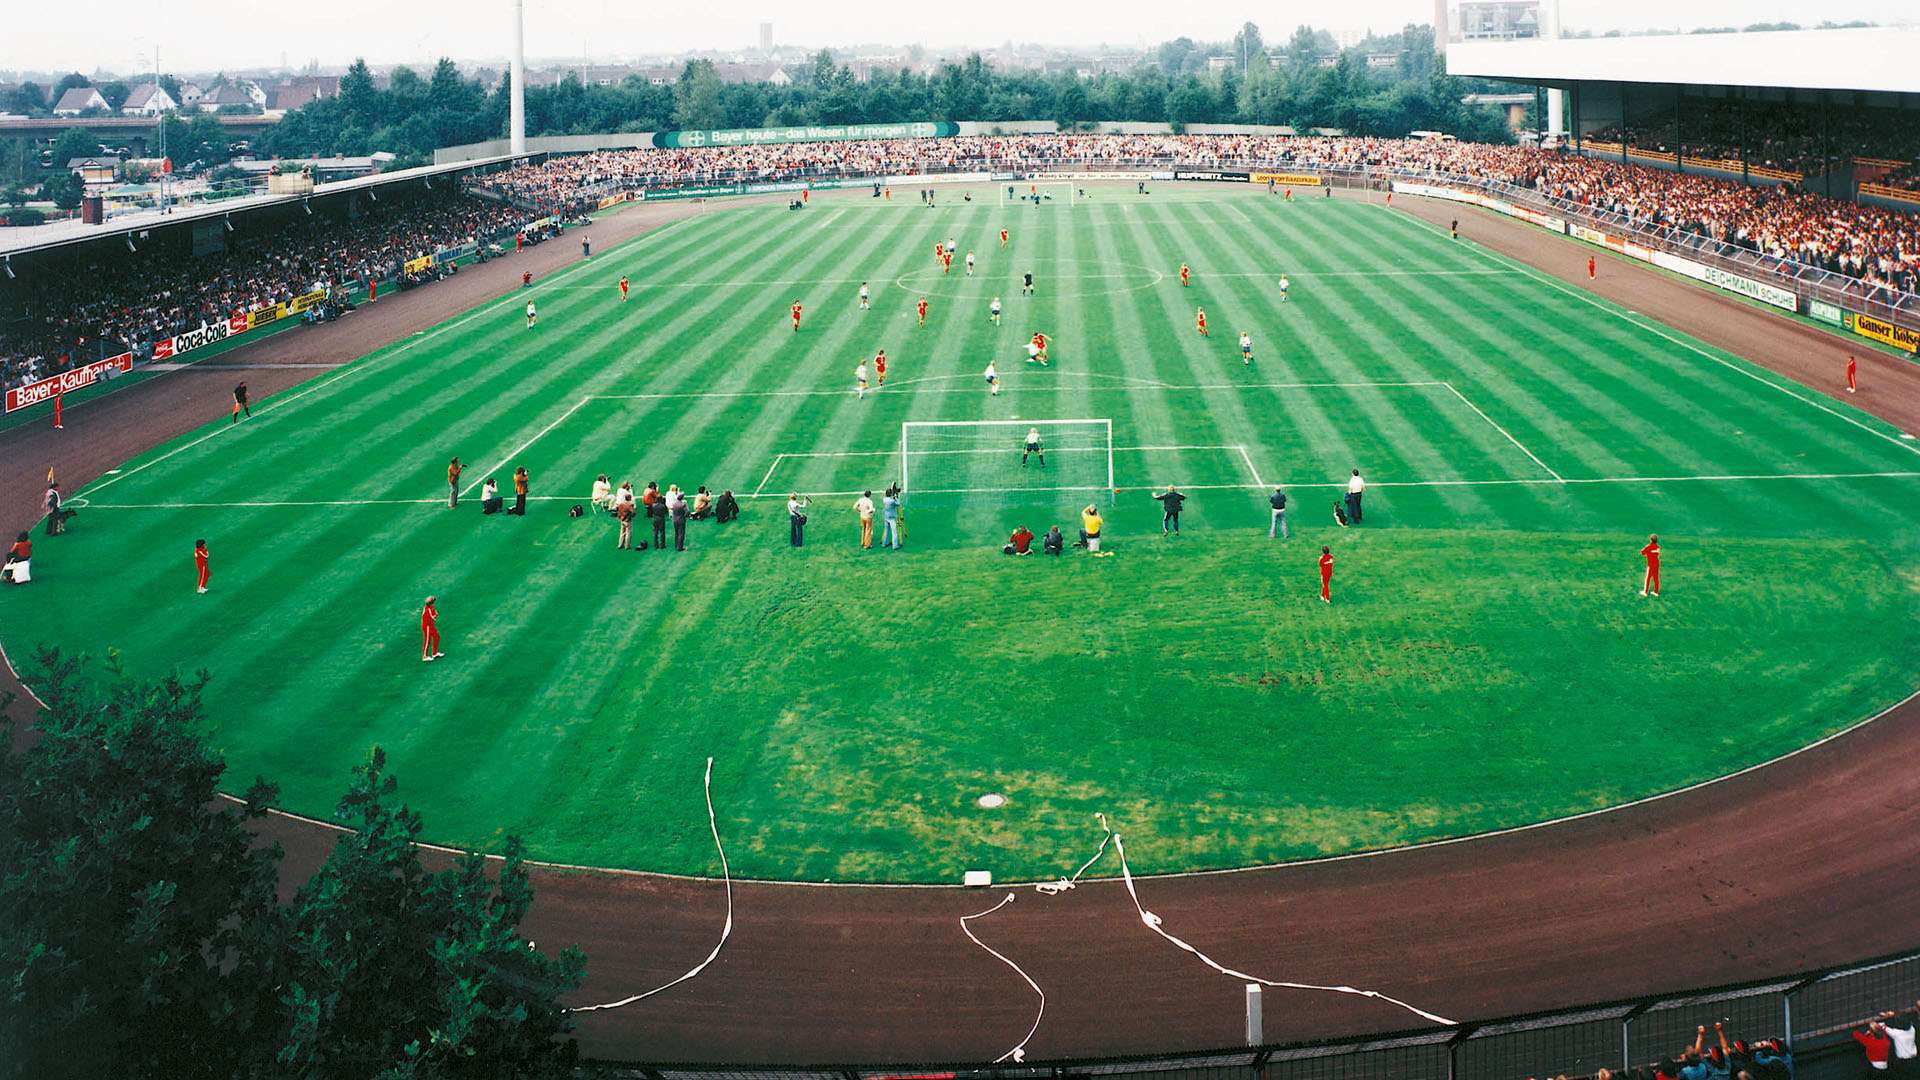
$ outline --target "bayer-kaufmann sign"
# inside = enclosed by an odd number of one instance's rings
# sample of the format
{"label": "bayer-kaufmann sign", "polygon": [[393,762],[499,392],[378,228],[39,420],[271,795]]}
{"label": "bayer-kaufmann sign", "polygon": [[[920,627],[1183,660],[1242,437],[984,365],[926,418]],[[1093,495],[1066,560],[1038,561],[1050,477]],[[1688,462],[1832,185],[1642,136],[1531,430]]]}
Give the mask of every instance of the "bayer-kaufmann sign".
{"label": "bayer-kaufmann sign", "polygon": [[958,134],[958,124],[946,121],[856,125],[813,125],[749,129],[707,129],[654,133],[652,140],[654,146],[663,148],[755,145],[805,142],[947,137]]}

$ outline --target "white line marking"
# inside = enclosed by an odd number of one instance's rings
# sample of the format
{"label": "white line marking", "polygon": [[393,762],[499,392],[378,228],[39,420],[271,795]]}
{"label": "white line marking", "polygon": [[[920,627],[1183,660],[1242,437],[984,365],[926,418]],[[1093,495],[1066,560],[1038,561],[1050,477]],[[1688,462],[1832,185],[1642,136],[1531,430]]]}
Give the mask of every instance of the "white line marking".
{"label": "white line marking", "polygon": [[720,937],[711,952],[690,970],[669,982],[653,989],[612,1002],[597,1005],[578,1007],[568,1011],[586,1012],[617,1008],[648,998],[696,977],[716,959],[729,939],[734,923],[734,904],[730,868],[718,831],[711,790],[713,758],[709,757],[706,764],[705,781],[706,800],[710,827],[722,865],[726,894],[726,914]]}
{"label": "white line marking", "polygon": [[748,497],[753,498],[759,497],[762,491],[770,480],[782,459],[788,455],[785,454],[777,454],[760,482]]}
{"label": "white line marking", "polygon": [[[1256,389],[1394,389],[1439,387],[1447,385],[1439,381],[1211,383],[1187,384],[1147,383],[1139,385],[1085,387],[1088,392],[1135,392],[1145,390],[1193,391],[1221,389],[1249,390]],[[812,390],[741,391],[719,392],[708,391],[620,394],[597,394],[592,397],[609,400],[639,400],[834,396],[843,398],[849,392],[844,389],[817,389]],[[892,385],[907,385],[919,381],[946,381],[959,378],[978,379],[980,375],[969,375],[924,377],[914,380],[901,380]],[[985,395],[989,391],[984,386],[974,389],[916,390],[916,394],[974,393]],[[1002,393],[1014,391],[1019,387],[1005,386]],[[1063,372],[1062,375],[1079,375],[1079,372]]]}
{"label": "white line marking", "polygon": [[[389,351],[376,353],[353,362],[340,374],[324,379],[294,393],[272,396],[262,403],[262,416],[341,380],[376,367],[380,362],[398,356],[414,346],[490,313],[503,306],[517,304],[527,293],[557,286],[537,283],[530,289],[516,290],[459,318],[429,331],[423,331]],[[75,494],[87,494],[127,478],[228,431],[234,430],[241,425],[229,423],[153,460],[85,488]],[[635,243],[658,236],[691,218],[681,218],[667,223],[622,244]],[[547,280],[558,282],[591,265],[582,261]]]}
{"label": "white line marking", "polygon": [[999,903],[983,911],[959,919],[963,931],[974,943],[1010,968],[1026,982],[1039,998],[1039,1006],[1032,1025],[1026,1035],[1011,1049],[993,1060],[994,1065],[1011,1060],[1018,1064],[1024,1060],[1025,1048],[1037,1030],[1045,1011],[1045,994],[1033,979],[1016,964],[1004,955],[981,941],[973,932],[968,924],[971,920],[982,918],[999,910],[1014,901],[1016,894],[1009,892]]}
{"label": "white line marking", "polygon": [[1160,916],[1145,909],[1140,900],[1125,855],[1123,838],[1116,832],[1115,843],[1121,866],[1123,880],[1143,925],[1180,949],[1191,954],[1216,971],[1229,976],[1275,988],[1294,989],[1337,993],[1377,999],[1399,1007],[1438,1025],[1454,1026],[1456,1022],[1380,992],[1343,985],[1338,986],[1297,983],[1265,979],[1223,966],[1192,945],[1166,931]]}
{"label": "white line marking", "polygon": [[[1244,451],[1243,447],[1235,445],[1154,445],[1150,446],[1116,446],[1111,448],[1112,452],[1187,451]],[[784,452],[777,456],[784,458],[838,458],[898,456],[902,451],[896,450],[812,452]],[[1010,455],[1022,452],[1023,445],[1017,442],[1012,446],[1001,448],[983,448],[913,451],[911,456],[995,455]],[[1047,449],[1048,453],[1060,454],[1077,452],[1094,453],[1106,453],[1107,447],[1059,447]]]}
{"label": "white line marking", "polygon": [[485,471],[465,488],[461,490],[461,495],[467,495],[482,483],[486,477],[497,473],[508,465],[535,442],[553,430],[574,413],[594,399],[592,396],[582,398],[542,429],[524,442],[493,467]]}
{"label": "white line marking", "polygon": [[1556,480],[1563,480],[1560,474],[1547,465],[1537,456],[1502,426],[1496,422],[1462,393],[1450,382],[1443,382],[1442,385],[1477,415],[1490,425],[1537,465],[1548,473]]}
{"label": "white line marking", "polygon": [[1266,486],[1250,456],[1247,449],[1243,444],[1235,447],[1253,478],[1254,484],[1258,489]]}
{"label": "white line marking", "polygon": [[[1827,405],[1707,351],[1666,331],[1659,326],[1647,323],[1604,303],[1530,267],[1478,245],[1469,244],[1469,248],[1494,261],[1511,263],[1521,273],[1642,330],[1655,335],[1728,369],[1787,395],[1901,448],[1920,454],[1920,447],[1904,445],[1899,439],[1845,414]],[[1441,231],[1438,226],[1409,215],[1406,219],[1436,232]]]}
{"label": "white line marking", "polygon": [[[1873,479],[1920,479],[1920,470],[1907,471],[1675,476],[1635,476],[1550,479],[1540,478],[1456,479],[1367,482],[1369,488],[1619,485],[1712,482],[1750,482]],[[418,505],[445,505],[439,498],[399,499],[252,501],[225,502],[91,503],[87,508],[100,510],[270,508],[304,508],[333,506]],[[1345,489],[1346,481],[1269,482],[1261,480],[1249,483],[1207,484],[1176,484],[1181,490],[1261,490],[1269,487]],[[968,494],[1107,490],[1101,485],[1046,488],[1014,488],[1006,487],[922,490],[912,494]],[[529,502],[587,502],[590,495],[529,495]],[[811,497],[858,496],[864,489],[808,492]],[[1154,489],[1154,484],[1139,484],[1120,487],[1121,492]],[[738,498],[781,497],[785,495],[762,495],[757,491]],[[1240,450],[1239,446],[1204,449]]]}

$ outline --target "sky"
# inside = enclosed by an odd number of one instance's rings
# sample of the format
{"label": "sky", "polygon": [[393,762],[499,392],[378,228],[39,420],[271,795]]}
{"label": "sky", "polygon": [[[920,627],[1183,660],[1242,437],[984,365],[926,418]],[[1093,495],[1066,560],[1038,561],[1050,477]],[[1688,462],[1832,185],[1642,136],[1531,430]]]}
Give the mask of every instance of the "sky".
{"label": "sky", "polygon": [[[617,0],[525,0],[528,58],[590,58],[609,61],[699,49],[737,50],[755,45],[760,21],[773,21],[776,44],[830,47],[856,45],[994,46],[1007,41],[1059,45],[1147,45],[1183,35],[1202,40],[1224,40],[1251,18],[1270,41],[1283,39],[1301,22],[1334,30],[1389,30],[1432,20],[1433,0],[1262,0],[1190,0],[1115,4],[1112,0],[983,0],[873,3],[869,0],[811,0],[799,6],[763,0],[717,0],[714,6]],[[199,72],[287,65],[336,68],[361,55],[373,63],[425,66],[441,55],[478,63],[506,56],[510,37],[511,0],[341,0],[256,13],[234,0],[88,0],[83,18],[61,4],[22,3],[7,17],[0,39],[0,70],[151,70],[156,46],[165,71]],[[1779,20],[1858,19],[1889,23],[1920,21],[1916,0],[1561,0],[1567,29],[1686,28]]]}

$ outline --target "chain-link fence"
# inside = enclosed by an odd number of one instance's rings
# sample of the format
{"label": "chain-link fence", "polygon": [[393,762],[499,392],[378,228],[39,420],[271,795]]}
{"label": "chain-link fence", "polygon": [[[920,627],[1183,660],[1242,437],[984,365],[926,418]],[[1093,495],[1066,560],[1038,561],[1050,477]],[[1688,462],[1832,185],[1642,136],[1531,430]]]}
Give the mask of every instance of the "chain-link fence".
{"label": "chain-link fence", "polygon": [[586,1069],[592,1075],[650,1080],[1066,1080],[1079,1077],[1125,1077],[1131,1080],[1521,1080],[1536,1076],[1593,1076],[1601,1067],[1614,1070],[1660,1060],[1691,1046],[1704,1027],[1707,1046],[1716,1045],[1715,1024],[1722,1024],[1729,1037],[1753,1041],[1778,1038],[1796,1046],[1844,1031],[1886,1011],[1913,1007],[1920,998],[1920,953],[1907,953],[1837,969],[1816,971],[1757,982],[1610,1002],[1581,1008],[1371,1037],[1129,1057],[1044,1061],[1008,1066],[948,1062],[874,1066],[747,1067],[593,1062]]}

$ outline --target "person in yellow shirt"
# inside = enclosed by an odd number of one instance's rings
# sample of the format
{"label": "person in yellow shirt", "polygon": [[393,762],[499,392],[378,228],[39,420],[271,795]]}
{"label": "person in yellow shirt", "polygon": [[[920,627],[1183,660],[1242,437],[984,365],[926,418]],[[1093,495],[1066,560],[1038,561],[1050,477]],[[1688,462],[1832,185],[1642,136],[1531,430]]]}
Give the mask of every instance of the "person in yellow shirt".
{"label": "person in yellow shirt", "polygon": [[1095,504],[1090,504],[1082,510],[1082,526],[1079,539],[1075,546],[1080,547],[1090,547],[1089,541],[1099,541],[1104,522]]}

